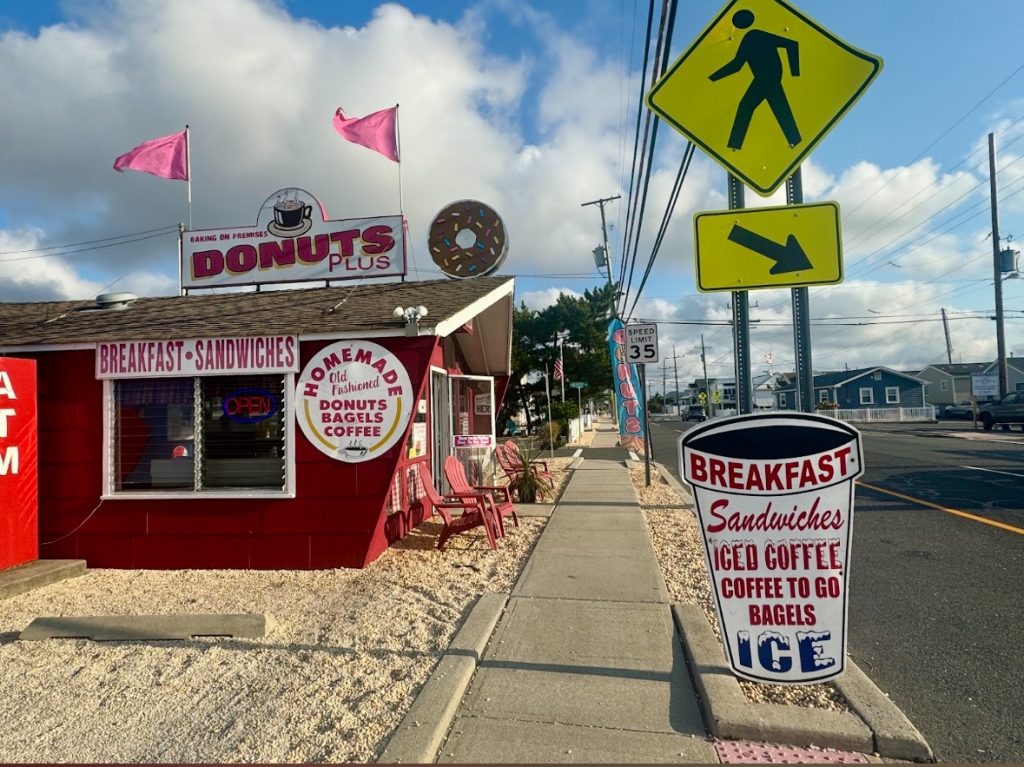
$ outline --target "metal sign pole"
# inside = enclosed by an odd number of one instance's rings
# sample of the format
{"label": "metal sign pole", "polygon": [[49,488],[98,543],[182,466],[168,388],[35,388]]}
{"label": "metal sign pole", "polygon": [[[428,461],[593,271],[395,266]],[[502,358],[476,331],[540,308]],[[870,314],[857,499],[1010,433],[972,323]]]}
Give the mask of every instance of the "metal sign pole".
{"label": "metal sign pole", "polygon": [[[734,342],[734,374],[736,387],[737,409],[738,414],[748,414],[752,413],[751,366],[749,331],[749,310],[748,291],[732,291],[732,311]],[[745,204],[743,185],[737,177],[728,173],[728,201],[730,209],[743,209]]]}
{"label": "metal sign pole", "polygon": [[645,486],[649,487],[651,483],[650,476],[650,463],[651,445],[647,402],[646,371],[646,365],[641,362],[638,366],[641,395],[642,409],[643,413],[645,471]]}
{"label": "metal sign pole", "polygon": [[[811,355],[811,339],[809,298],[807,286],[791,289],[793,316],[794,344],[797,380],[797,410],[810,413],[814,411],[813,391],[813,373]],[[803,203],[802,180],[801,169],[799,167],[786,182],[787,205]]]}

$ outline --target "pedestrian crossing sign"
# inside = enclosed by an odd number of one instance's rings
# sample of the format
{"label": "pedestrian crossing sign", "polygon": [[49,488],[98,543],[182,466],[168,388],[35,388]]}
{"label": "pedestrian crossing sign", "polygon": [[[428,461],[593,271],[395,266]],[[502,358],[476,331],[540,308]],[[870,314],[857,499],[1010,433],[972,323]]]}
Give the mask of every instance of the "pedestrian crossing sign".
{"label": "pedestrian crossing sign", "polygon": [[751,188],[766,197],[775,191],[854,104],[881,71],[882,59],[848,44],[783,0],[731,0],[645,96],[651,109]]}

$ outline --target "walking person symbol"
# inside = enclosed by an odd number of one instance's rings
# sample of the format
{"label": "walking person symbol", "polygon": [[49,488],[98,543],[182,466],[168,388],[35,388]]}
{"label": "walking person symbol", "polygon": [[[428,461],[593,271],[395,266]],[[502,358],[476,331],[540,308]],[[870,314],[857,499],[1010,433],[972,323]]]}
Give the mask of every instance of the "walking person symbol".
{"label": "walking person symbol", "polygon": [[[740,71],[746,63],[754,77],[739,103],[728,141],[728,148],[737,150],[742,148],[755,109],[763,102],[767,102],[786,139],[792,148],[801,142],[801,137],[782,84],[783,70],[778,48],[785,49],[791,75],[795,77],[799,76],[798,42],[762,30],[750,29],[743,37],[733,59],[710,75],[710,81],[717,81]],[[744,9],[736,12],[731,19],[737,29],[747,29],[753,24],[755,17],[752,11]]]}

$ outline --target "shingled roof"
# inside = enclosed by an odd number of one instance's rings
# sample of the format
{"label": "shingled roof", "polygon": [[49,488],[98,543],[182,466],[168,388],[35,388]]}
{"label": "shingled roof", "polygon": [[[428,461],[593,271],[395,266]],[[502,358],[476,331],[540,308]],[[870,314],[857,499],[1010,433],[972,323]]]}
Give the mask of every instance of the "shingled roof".
{"label": "shingled roof", "polygon": [[510,303],[514,282],[511,277],[482,277],[469,280],[444,280],[354,284],[339,286],[221,294],[196,293],[186,296],[139,298],[123,310],[99,309],[92,300],[28,303],[0,303],[0,352],[5,348],[91,343],[103,341],[292,334],[300,335],[399,334],[404,324],[392,316],[395,307],[425,305],[430,313],[420,321],[421,332],[449,334],[455,321],[476,303],[481,312],[506,295]]}

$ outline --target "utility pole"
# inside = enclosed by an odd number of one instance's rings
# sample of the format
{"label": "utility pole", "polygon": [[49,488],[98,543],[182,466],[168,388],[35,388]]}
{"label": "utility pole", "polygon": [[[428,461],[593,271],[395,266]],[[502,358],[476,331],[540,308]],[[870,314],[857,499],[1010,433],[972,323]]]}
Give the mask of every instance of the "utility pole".
{"label": "utility pole", "polygon": [[666,407],[666,402],[665,404],[666,396],[667,372],[667,358],[662,358],[663,378],[662,394],[663,400],[663,407]]}
{"label": "utility pole", "polygon": [[611,270],[610,255],[608,247],[608,241],[606,219],[604,207],[606,203],[620,199],[621,195],[616,195],[612,197],[599,199],[583,203],[581,207],[593,205],[598,205],[600,210],[603,237],[604,259],[607,272],[607,279],[609,287],[612,287],[612,308],[613,316],[618,316],[617,303],[618,297],[614,289]]}
{"label": "utility pole", "polygon": [[704,337],[701,333],[701,358],[703,369],[705,385],[706,403],[708,407],[708,415],[713,415],[714,408],[709,387],[709,383],[706,362],[706,351],[704,343]]}
{"label": "utility pole", "polygon": [[1003,316],[1002,279],[1001,257],[999,232],[994,134],[989,132],[988,137],[991,205],[992,235],[994,262],[994,276],[997,343],[998,399],[1002,399],[1008,391],[1008,377]]}
{"label": "utility pole", "polygon": [[680,357],[676,352],[676,345],[673,343],[673,354],[672,358],[674,365],[675,396],[675,400],[677,408],[677,414],[681,416],[681,407],[679,403],[679,390],[678,367],[677,359]]}
{"label": "utility pole", "polygon": [[[949,364],[952,364],[952,352],[951,341],[947,317],[945,308],[941,308],[941,313],[943,322],[945,337],[947,356],[947,360]],[[956,401],[954,395],[954,402]]]}

